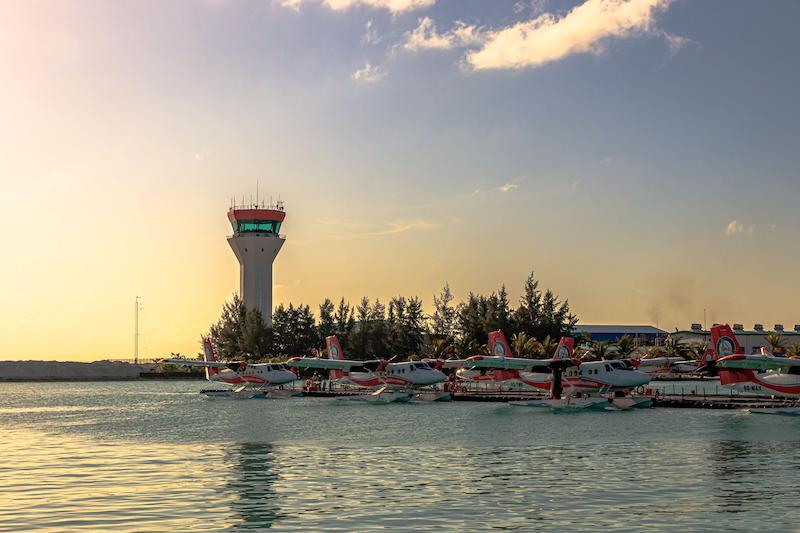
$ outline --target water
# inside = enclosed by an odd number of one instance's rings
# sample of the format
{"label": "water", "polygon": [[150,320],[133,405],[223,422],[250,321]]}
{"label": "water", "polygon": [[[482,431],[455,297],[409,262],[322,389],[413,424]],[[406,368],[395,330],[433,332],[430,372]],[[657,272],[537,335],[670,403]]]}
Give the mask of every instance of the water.
{"label": "water", "polygon": [[214,401],[198,397],[199,382],[134,382],[128,383],[0,384],[0,531],[35,530],[210,531],[272,528],[282,530],[371,530],[389,527],[407,531],[428,528],[455,530],[511,529],[524,531],[615,530],[800,530],[797,481],[800,476],[800,420],[723,411],[654,409],[632,412],[553,414],[498,404],[468,403],[371,405],[310,398],[284,400]]}

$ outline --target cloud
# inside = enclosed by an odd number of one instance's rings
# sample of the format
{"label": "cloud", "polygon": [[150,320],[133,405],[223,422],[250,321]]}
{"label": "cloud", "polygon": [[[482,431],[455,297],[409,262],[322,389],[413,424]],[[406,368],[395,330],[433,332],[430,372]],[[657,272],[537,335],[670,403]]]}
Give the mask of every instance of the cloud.
{"label": "cloud", "polygon": [[462,221],[456,217],[451,217],[445,220],[433,221],[423,218],[390,220],[379,224],[368,222],[347,222],[334,219],[329,219],[319,222],[332,229],[340,231],[326,237],[342,239],[385,236],[395,235],[412,231],[426,231],[438,229],[447,225],[457,224]]}
{"label": "cloud", "polygon": [[502,193],[506,193],[518,188],[520,186],[516,183],[506,183],[497,188],[498,191]]}
{"label": "cloud", "polygon": [[368,62],[361,68],[356,70],[352,75],[353,80],[359,83],[374,83],[382,80],[387,76],[387,72],[383,71],[380,67],[374,66]]}
{"label": "cloud", "polygon": [[377,44],[382,40],[374,26],[374,23],[372,19],[369,19],[365,25],[365,31],[361,39],[361,45],[370,45]]}
{"label": "cloud", "polygon": [[416,51],[426,49],[433,49],[444,50],[481,43],[485,38],[482,31],[476,25],[468,25],[461,21],[456,21],[452,29],[444,33],[438,33],[435,22],[427,16],[419,19],[418,27],[405,33],[405,41],[402,46],[405,50]]}
{"label": "cloud", "polygon": [[663,32],[662,35],[666,43],[670,53],[670,58],[676,54],[688,44],[692,41],[685,37],[665,32]]}
{"label": "cloud", "polygon": [[755,225],[745,225],[738,222],[734,219],[735,220],[730,221],[725,230],[725,235],[730,237],[731,236],[738,236],[742,235],[746,236],[750,236],[754,234],[756,229]]}
{"label": "cloud", "polygon": [[[611,38],[625,38],[639,35],[658,34],[653,25],[656,14],[667,9],[672,0],[588,0],[561,17],[550,13],[488,33],[484,45],[479,49],[468,52],[465,57],[465,65],[473,70],[534,68],[579,53],[599,54],[603,51],[604,40]],[[679,44],[677,36],[671,36],[673,45]]]}
{"label": "cloud", "polygon": [[306,4],[313,3],[322,5],[336,11],[344,11],[354,7],[361,6],[387,10],[393,14],[397,14],[420,9],[428,8],[436,4],[436,0],[274,0],[274,3],[279,6],[292,9],[299,11],[302,4]]}

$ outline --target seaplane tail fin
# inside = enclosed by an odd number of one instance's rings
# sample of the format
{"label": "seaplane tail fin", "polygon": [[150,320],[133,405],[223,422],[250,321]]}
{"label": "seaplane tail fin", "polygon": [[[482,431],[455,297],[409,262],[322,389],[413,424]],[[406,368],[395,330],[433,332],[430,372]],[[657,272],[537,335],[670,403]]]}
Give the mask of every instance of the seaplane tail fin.
{"label": "seaplane tail fin", "polygon": [[[326,337],[326,346],[328,354],[328,359],[335,360],[344,360],[344,355],[339,341],[336,335]],[[337,380],[347,375],[346,371],[330,369],[329,373],[329,377],[332,381]]]}
{"label": "seaplane tail fin", "polygon": [[[215,350],[210,338],[204,336],[203,340],[204,360],[210,362],[216,362],[217,360]],[[210,368],[206,366],[205,370],[206,378],[209,379],[213,376],[219,373],[219,369],[215,367]]]}
{"label": "seaplane tail fin", "polygon": [[711,335],[713,354],[715,360],[733,354],[743,354],[744,352],[733,331],[728,325],[720,325],[711,328]]}
{"label": "seaplane tail fin", "polygon": [[557,361],[561,360],[565,361],[573,359],[574,338],[566,336],[568,337],[561,337],[561,338],[552,358],[553,361]]}
{"label": "seaplane tail fin", "polygon": [[501,357],[512,357],[512,352],[503,332],[500,330],[489,332],[488,348],[491,355]]}

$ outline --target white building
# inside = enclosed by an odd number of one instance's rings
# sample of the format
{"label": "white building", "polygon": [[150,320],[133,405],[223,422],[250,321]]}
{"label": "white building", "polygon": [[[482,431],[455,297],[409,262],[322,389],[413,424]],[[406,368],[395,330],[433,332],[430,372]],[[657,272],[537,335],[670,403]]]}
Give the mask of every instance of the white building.
{"label": "white building", "polygon": [[[742,324],[733,324],[732,328],[739,342],[742,346],[746,354],[753,354],[760,353],[762,347],[770,348],[766,340],[766,336],[770,331],[765,330],[763,324],[755,324],[752,330],[745,330]],[[704,341],[711,345],[711,334],[709,330],[703,330],[702,325],[698,324],[693,324],[689,330],[677,331],[669,335],[680,341],[691,343],[698,343]],[[782,324],[775,324],[772,331],[774,331],[780,335],[784,345],[786,347],[796,343],[800,343],[800,324],[794,326],[793,330],[786,330]]]}

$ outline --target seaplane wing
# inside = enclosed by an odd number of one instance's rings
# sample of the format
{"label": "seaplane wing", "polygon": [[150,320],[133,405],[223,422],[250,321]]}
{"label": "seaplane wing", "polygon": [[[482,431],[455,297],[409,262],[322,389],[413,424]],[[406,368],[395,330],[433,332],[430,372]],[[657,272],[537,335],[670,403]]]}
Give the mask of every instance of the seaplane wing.
{"label": "seaplane wing", "polygon": [[171,358],[169,359],[162,359],[158,362],[163,363],[172,364],[190,367],[225,368],[229,367],[232,365],[236,365],[239,363],[234,363],[215,361],[192,360],[177,358]]}
{"label": "seaplane wing", "polygon": [[520,370],[528,369],[537,366],[548,366],[552,361],[548,360],[492,356],[484,356],[478,355],[466,359],[463,363],[463,368],[482,368],[511,370],[515,369]]}
{"label": "seaplane wing", "polygon": [[796,367],[800,367],[800,359],[759,354],[746,355],[744,354],[734,354],[722,358],[717,361],[717,366],[721,368],[736,369],[745,369],[766,371],[769,370],[784,370]]}
{"label": "seaplane wing", "polygon": [[356,367],[363,367],[367,361],[362,361],[339,359],[308,358],[304,357],[295,357],[286,361],[285,364],[288,367],[307,368],[329,370],[339,370],[346,371]]}
{"label": "seaplane wing", "polygon": [[466,361],[466,359],[424,359],[421,361],[427,363],[433,367],[438,368],[463,368]]}

